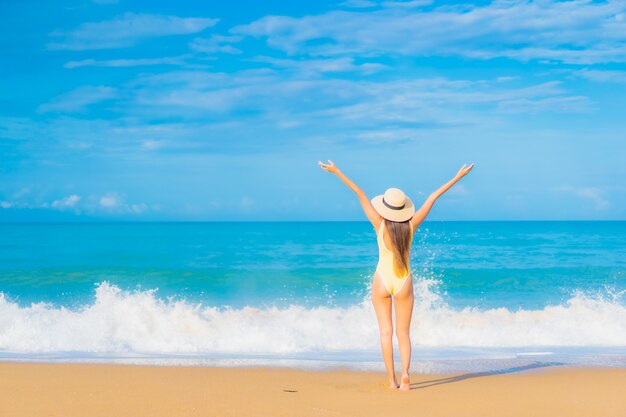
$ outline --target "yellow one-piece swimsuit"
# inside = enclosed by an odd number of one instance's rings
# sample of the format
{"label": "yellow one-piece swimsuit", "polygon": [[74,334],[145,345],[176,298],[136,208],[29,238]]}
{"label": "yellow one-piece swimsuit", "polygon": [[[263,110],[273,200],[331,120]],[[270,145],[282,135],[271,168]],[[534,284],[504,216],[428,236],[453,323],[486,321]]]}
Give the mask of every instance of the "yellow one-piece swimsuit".
{"label": "yellow one-piece swimsuit", "polygon": [[394,257],[393,253],[386,245],[384,241],[383,232],[385,220],[381,221],[381,222],[377,236],[379,251],[379,259],[376,270],[384,286],[392,296],[398,293],[404,285],[411,273],[410,270],[405,276],[401,277],[396,276],[393,266]]}

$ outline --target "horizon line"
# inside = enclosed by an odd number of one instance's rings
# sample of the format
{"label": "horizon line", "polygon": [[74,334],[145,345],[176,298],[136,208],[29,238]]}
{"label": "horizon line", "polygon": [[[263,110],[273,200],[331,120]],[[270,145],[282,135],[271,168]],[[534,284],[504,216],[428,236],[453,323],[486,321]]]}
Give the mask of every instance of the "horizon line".
{"label": "horizon line", "polygon": [[[50,220],[40,221],[36,220],[32,221],[0,221],[0,225],[39,224],[101,224],[112,223],[143,224],[166,223],[361,223],[369,223],[369,220],[120,220],[104,220],[90,219],[88,220],[73,220],[69,221],[65,220],[58,221]],[[424,220],[423,223],[465,222],[626,222],[626,219],[476,219],[472,220],[464,219],[452,219],[450,220]]]}

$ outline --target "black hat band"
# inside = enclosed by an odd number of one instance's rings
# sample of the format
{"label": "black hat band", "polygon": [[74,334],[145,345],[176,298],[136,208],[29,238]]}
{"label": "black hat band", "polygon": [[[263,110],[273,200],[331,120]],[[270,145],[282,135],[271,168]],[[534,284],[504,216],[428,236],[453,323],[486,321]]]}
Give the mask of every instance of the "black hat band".
{"label": "black hat band", "polygon": [[390,209],[395,210],[401,210],[405,207],[406,203],[401,206],[398,207],[390,205],[384,200],[384,196],[383,195],[382,201],[385,206]]}

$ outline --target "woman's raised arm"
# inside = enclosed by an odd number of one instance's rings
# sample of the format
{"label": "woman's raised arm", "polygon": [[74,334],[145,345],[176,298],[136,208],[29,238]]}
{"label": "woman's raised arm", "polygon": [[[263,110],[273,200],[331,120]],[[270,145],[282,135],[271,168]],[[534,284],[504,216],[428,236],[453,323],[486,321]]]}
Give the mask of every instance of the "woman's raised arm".
{"label": "woman's raised arm", "polygon": [[332,161],[328,160],[328,164],[325,164],[320,161],[317,162],[323,169],[336,175],[353,191],[355,192],[362,206],[363,210],[377,232],[382,218],[374,208],[372,205],[370,200],[360,187],[358,187],[355,183],[342,173],[336,165]]}
{"label": "woman's raised arm", "polygon": [[449,181],[431,194],[429,196],[421,207],[416,211],[411,220],[413,231],[415,231],[427,216],[437,199],[447,191],[473,168],[474,163],[467,167],[465,163],[452,180]]}

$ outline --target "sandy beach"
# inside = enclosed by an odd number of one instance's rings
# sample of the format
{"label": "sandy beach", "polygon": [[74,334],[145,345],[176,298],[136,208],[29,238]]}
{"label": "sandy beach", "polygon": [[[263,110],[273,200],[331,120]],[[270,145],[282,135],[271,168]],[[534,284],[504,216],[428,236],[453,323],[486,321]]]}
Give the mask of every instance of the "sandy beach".
{"label": "sandy beach", "polygon": [[0,363],[0,416],[7,417],[61,416],[65,417],[132,416],[383,416],[544,416],[548,417],[567,416],[626,416],[626,368],[572,368],[556,366],[534,366],[506,369],[493,373],[467,373],[455,375],[412,375],[411,391],[393,392],[386,389],[384,374],[343,370],[311,371],[281,368],[162,367],[125,365]]}

